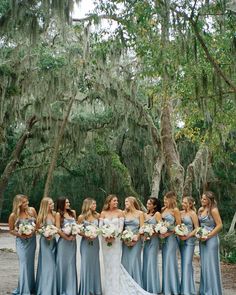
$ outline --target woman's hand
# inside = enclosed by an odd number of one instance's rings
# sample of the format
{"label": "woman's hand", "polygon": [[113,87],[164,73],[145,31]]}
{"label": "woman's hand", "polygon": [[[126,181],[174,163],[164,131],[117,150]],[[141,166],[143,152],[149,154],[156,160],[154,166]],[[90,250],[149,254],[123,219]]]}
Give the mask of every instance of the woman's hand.
{"label": "woman's hand", "polygon": [[174,233],[172,232],[167,232],[164,234],[159,234],[159,237],[162,238],[166,238],[172,235]]}
{"label": "woman's hand", "polygon": [[188,239],[189,239],[188,235],[186,236],[182,236],[178,235],[179,239],[183,241],[187,240]]}
{"label": "woman's hand", "polygon": [[72,235],[68,236],[66,236],[65,239],[69,241],[73,241],[76,240],[76,236]]}
{"label": "woman's hand", "polygon": [[115,239],[115,237],[111,237],[109,238],[105,238],[105,241],[108,243],[112,243]]}

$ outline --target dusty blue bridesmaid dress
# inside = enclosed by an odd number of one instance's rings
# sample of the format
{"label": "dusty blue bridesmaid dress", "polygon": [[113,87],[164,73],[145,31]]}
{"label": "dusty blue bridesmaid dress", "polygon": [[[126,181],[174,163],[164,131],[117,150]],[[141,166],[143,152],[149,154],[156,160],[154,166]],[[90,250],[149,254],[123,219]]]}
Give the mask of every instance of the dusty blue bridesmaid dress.
{"label": "dusty blue bridesmaid dress", "polygon": [[[219,247],[219,238],[217,234],[205,242],[199,242],[200,246],[201,273],[200,282],[200,295],[223,295],[222,289],[221,276],[220,266]],[[214,219],[210,214],[205,216],[199,216],[200,226],[205,228],[210,231],[214,229],[216,225]]]}
{"label": "dusty blue bridesmaid dress", "polygon": [[[98,238],[93,240],[92,245],[87,239],[83,237],[80,245],[81,261],[80,280],[79,295],[102,295],[101,286],[100,263],[99,256],[99,242]],[[90,224],[94,224],[94,225],[98,226],[98,220],[94,220],[93,222],[89,222],[85,220],[83,223],[85,227]]]}
{"label": "dusty blue bridesmaid dress", "polygon": [[[56,238],[50,239],[52,240],[47,240],[45,237],[41,236],[40,239],[39,244],[40,244],[38,260],[38,265],[36,279],[36,294],[39,295],[57,295],[57,288],[56,265]],[[53,224],[52,220],[47,220],[46,224]]]}
{"label": "dusty blue bridesmaid dress", "polygon": [[[70,241],[64,239],[60,237],[58,241],[57,248],[56,268],[57,272],[57,283],[58,295],[77,295],[78,291],[77,281],[76,258],[76,240]],[[69,223],[75,223],[75,219],[64,219],[62,227]]]}
{"label": "dusty blue bridesmaid dress", "polygon": [[[163,240],[162,257],[162,293],[166,295],[172,295],[170,294],[176,295],[180,293],[180,286],[178,270],[177,252],[178,246],[178,242],[176,236],[173,234]],[[169,222],[171,226],[172,224],[174,227],[175,223],[175,218],[172,214],[168,213],[162,216],[163,220]]]}
{"label": "dusty blue bridesmaid dress", "polygon": [[[181,295],[192,295],[196,294],[196,291],[194,281],[193,263],[193,257],[196,237],[192,237],[188,239],[180,242],[181,256]],[[193,232],[193,224],[192,219],[190,216],[186,215],[182,217],[182,223],[184,223],[187,227],[189,232]]]}
{"label": "dusty blue bridesmaid dress", "polygon": [[[18,285],[17,289],[14,290],[12,294],[15,295],[30,295],[34,293],[35,289],[34,263],[35,258],[36,242],[36,236],[34,235],[30,238],[25,239],[18,237],[16,237],[16,250],[18,255],[19,261],[19,276]],[[16,227],[20,226],[19,225],[19,224],[27,222],[31,224],[35,222],[35,218],[29,218],[27,219],[19,219],[16,224]]]}
{"label": "dusty blue bridesmaid dress", "polygon": [[[134,245],[135,246],[129,247],[123,243],[122,246],[122,257],[121,262],[122,264],[133,279],[142,287],[142,283],[141,258],[142,243],[141,240],[137,240],[139,241]],[[127,228],[131,229],[133,233],[138,234],[140,225],[139,220],[139,218],[137,218],[129,219],[125,218],[124,223],[124,229],[128,229]]]}
{"label": "dusty blue bridesmaid dress", "polygon": [[[161,287],[159,273],[158,262],[159,244],[159,240],[157,236],[153,236],[150,240],[144,242],[143,257],[143,271],[142,269],[143,286],[144,290],[154,294],[161,293]],[[145,223],[154,225],[158,222],[156,222],[156,218],[154,215],[153,217],[145,221]]]}

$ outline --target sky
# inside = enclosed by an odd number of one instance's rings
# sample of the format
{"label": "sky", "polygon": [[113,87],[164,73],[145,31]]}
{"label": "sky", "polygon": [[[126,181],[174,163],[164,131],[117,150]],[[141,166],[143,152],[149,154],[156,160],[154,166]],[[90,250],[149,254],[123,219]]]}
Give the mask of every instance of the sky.
{"label": "sky", "polygon": [[89,11],[93,9],[94,5],[93,4],[93,0],[82,0],[80,4],[79,5],[75,4],[73,15],[74,18],[81,18],[85,17],[88,12],[89,14]]}

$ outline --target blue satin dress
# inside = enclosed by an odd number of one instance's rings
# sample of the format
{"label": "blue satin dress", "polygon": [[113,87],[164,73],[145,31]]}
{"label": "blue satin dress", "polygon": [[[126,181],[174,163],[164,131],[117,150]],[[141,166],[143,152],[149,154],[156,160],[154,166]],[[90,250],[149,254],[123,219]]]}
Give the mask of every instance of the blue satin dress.
{"label": "blue satin dress", "polygon": [[[35,289],[35,285],[34,264],[35,259],[36,241],[36,236],[34,235],[30,238],[25,239],[18,237],[16,237],[16,250],[18,255],[19,261],[19,276],[18,285],[17,289],[14,290],[12,294],[17,295],[30,295],[34,293]],[[16,224],[16,228],[17,227],[22,223],[26,223],[24,222],[31,223],[29,224],[35,223],[35,218],[30,218],[26,219],[19,219]]]}
{"label": "blue satin dress", "polygon": [[[47,240],[45,237],[41,236],[40,239],[39,244],[40,244],[38,260],[38,265],[36,279],[36,294],[39,295],[57,295],[57,288],[56,265],[56,246],[57,248],[56,238],[52,238],[51,240]],[[47,220],[46,225],[48,224],[49,225],[53,224],[52,220]]]}
{"label": "blue satin dress", "polygon": [[[81,261],[80,280],[79,295],[102,295],[101,284],[100,266],[99,253],[99,242],[98,238],[94,239],[91,244],[86,238],[82,237],[81,243],[80,245]],[[98,220],[94,220],[92,223],[85,220],[83,223],[85,227],[91,224],[98,226]]]}
{"label": "blue satin dress", "polygon": [[[124,243],[122,245],[122,257],[121,262],[124,267],[133,279],[142,287],[142,283],[141,258],[142,244],[141,240],[137,240],[139,241],[134,245],[135,246],[129,247]],[[137,218],[129,219],[125,218],[124,223],[124,229],[128,229],[127,228],[131,229],[133,233],[138,234],[140,225],[139,218]]]}
{"label": "blue satin dress", "polygon": [[[64,239],[60,237],[58,241],[57,248],[56,268],[57,270],[57,283],[58,295],[77,295],[78,291],[77,277],[76,262],[76,240],[70,241]],[[69,223],[75,223],[75,219],[64,219],[62,227]]]}
{"label": "blue satin dress", "polygon": [[[179,247],[178,246],[178,242],[176,236],[173,234],[168,237],[164,239],[163,243],[162,254],[162,293],[166,295],[170,295],[172,294],[176,295],[180,293],[180,286],[178,270],[177,251]],[[163,220],[169,222],[170,224],[171,225],[175,226],[175,218],[172,214],[168,213],[164,215],[162,215]]]}
{"label": "blue satin dress", "polygon": [[[144,242],[143,257],[143,271],[142,269],[143,286],[144,290],[154,294],[161,293],[161,287],[159,273],[158,261],[159,247],[159,240],[157,236],[152,236],[151,239]],[[154,225],[158,222],[156,222],[156,218],[154,215],[153,217],[145,221],[145,223]]]}
{"label": "blue satin dress", "polygon": [[[200,282],[200,295],[223,295],[222,289],[221,274],[220,267],[219,244],[219,239],[218,235],[216,235],[204,242],[199,242],[200,246],[201,273]],[[200,226],[210,231],[214,229],[216,225],[214,220],[212,216],[208,215],[204,216],[199,216]]]}
{"label": "blue satin dress", "polygon": [[[181,256],[181,295],[192,295],[196,294],[196,291],[194,281],[194,275],[193,266],[192,261],[193,263],[193,257],[196,237],[192,237],[188,239],[180,242]],[[187,215],[184,215],[182,219],[182,223],[184,223],[187,227],[189,232],[193,232],[193,222],[191,217]]]}

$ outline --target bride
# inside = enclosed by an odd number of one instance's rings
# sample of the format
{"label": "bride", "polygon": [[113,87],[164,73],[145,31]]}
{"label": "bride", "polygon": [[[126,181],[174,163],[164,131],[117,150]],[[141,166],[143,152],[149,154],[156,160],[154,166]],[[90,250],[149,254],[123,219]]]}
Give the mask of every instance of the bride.
{"label": "bride", "polygon": [[[121,263],[121,257],[122,251],[121,242],[119,238],[102,238],[102,247],[104,267],[104,278],[105,278],[103,294],[106,295],[149,295],[151,294],[142,289],[132,278],[124,268]],[[118,207],[118,199],[116,195],[108,195],[105,201],[100,217],[100,222],[99,226],[108,225],[113,225],[116,229],[117,233],[121,233],[123,231],[124,221],[124,214]]]}

